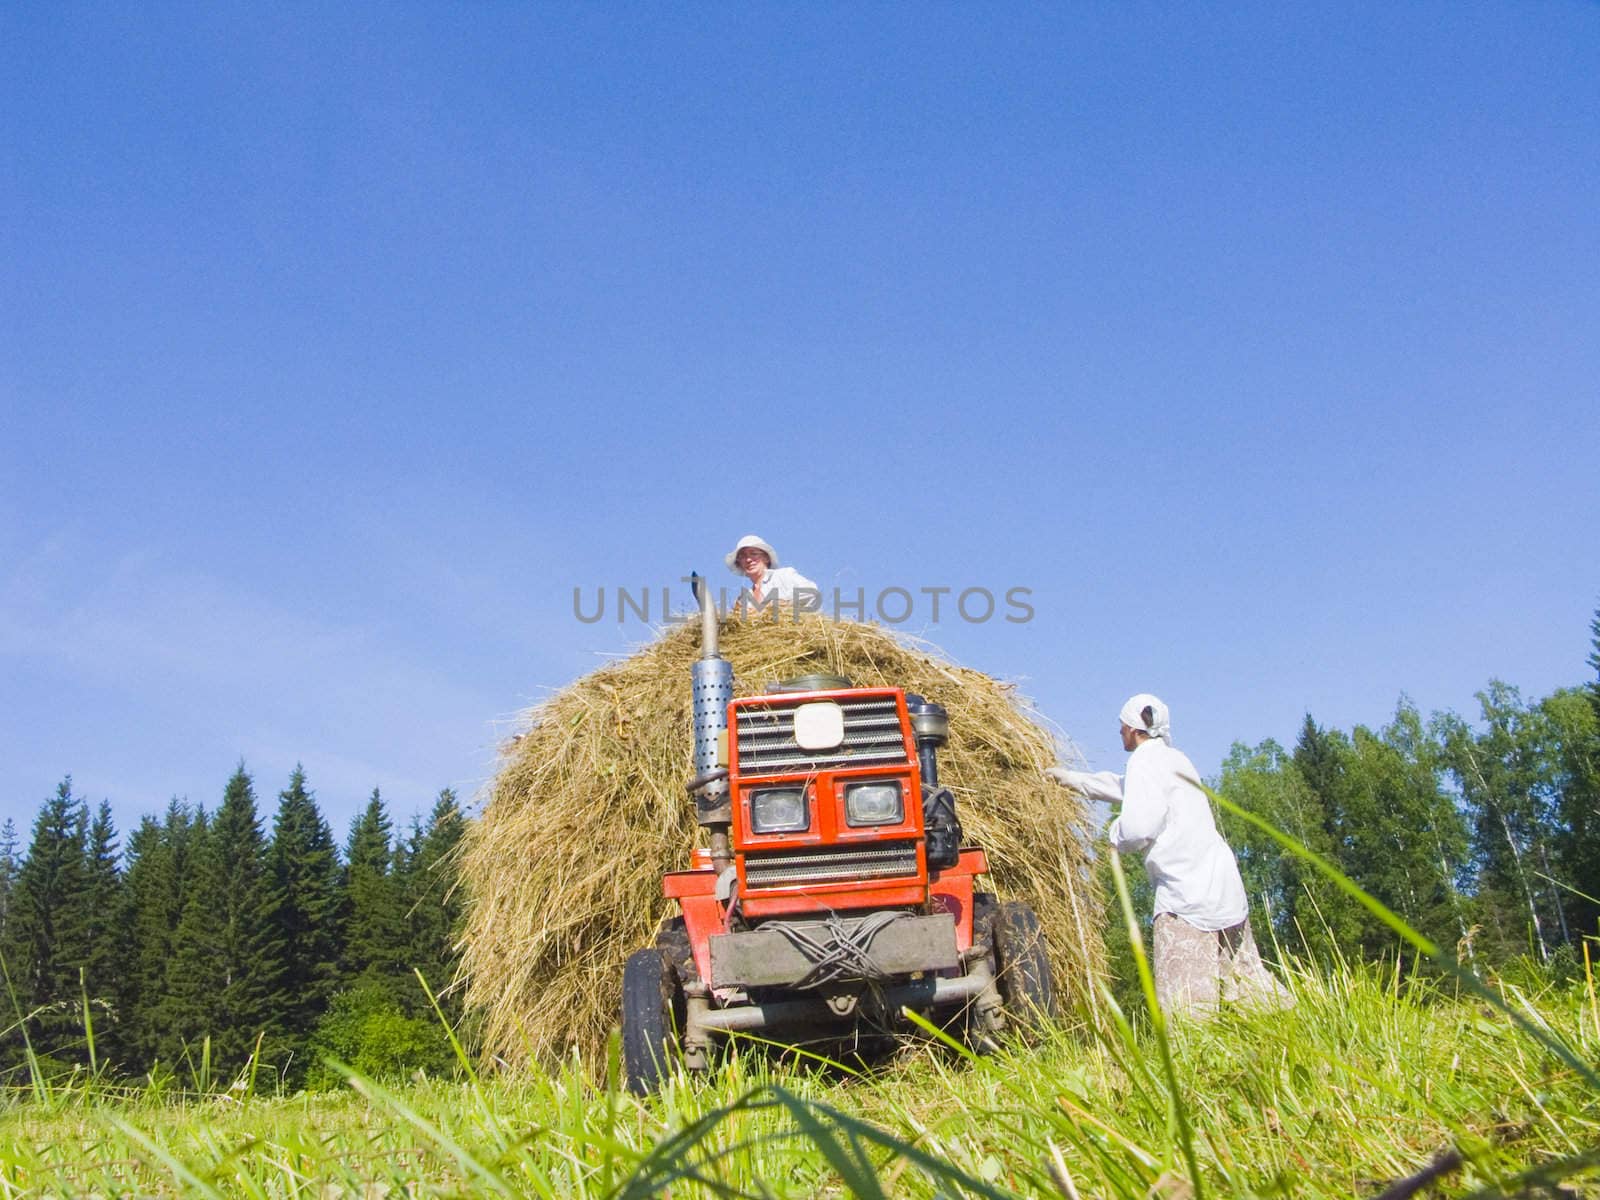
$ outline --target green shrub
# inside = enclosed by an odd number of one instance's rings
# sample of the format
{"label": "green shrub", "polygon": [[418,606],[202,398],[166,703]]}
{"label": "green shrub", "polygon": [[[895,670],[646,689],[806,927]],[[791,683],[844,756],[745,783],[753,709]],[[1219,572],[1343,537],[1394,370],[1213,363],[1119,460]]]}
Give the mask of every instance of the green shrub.
{"label": "green shrub", "polygon": [[354,987],[338,994],[313,1033],[307,1048],[312,1058],[306,1081],[307,1088],[324,1089],[341,1086],[345,1077],[329,1060],[340,1062],[372,1080],[389,1081],[408,1079],[420,1071],[432,1075],[450,1075],[458,1065],[445,1030],[437,1020],[408,1014],[397,996],[399,988],[387,981],[374,979],[359,981]]}

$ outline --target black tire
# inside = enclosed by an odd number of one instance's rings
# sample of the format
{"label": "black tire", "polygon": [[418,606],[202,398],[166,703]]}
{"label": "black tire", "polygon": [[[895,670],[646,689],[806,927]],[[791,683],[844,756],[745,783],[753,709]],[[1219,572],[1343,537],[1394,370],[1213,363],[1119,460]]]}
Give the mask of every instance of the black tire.
{"label": "black tire", "polygon": [[656,947],[636,951],[626,962],[623,974],[622,1012],[622,1056],[626,1085],[635,1095],[646,1096],[655,1092],[669,1071],[676,1040],[675,1012],[678,987],[675,975],[666,957]]}
{"label": "black tire", "polygon": [[[677,917],[669,920],[657,935],[655,946],[673,970],[677,980],[684,980],[698,977],[693,958],[691,944],[683,917]],[[681,1024],[682,1016],[680,995],[677,1016]]]}
{"label": "black tire", "polygon": [[991,906],[989,926],[998,986],[1008,1024],[1012,1027],[1024,1031],[1037,1029],[1041,1023],[1058,1015],[1053,977],[1042,930],[1036,914],[1025,903],[1010,901]]}

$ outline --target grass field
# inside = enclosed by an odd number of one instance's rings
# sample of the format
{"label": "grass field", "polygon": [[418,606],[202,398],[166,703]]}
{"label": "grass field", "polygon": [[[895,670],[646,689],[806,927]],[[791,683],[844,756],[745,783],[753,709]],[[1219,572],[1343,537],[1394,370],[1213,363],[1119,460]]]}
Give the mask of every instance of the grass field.
{"label": "grass field", "polygon": [[1434,1195],[1600,1196],[1600,1090],[1591,1065],[1600,1060],[1600,1014],[1592,979],[1562,986],[1495,984],[1488,999],[1368,966],[1293,977],[1297,1004],[1289,1011],[1226,1012],[1203,1024],[1177,1024],[1166,1038],[1149,1023],[1062,1024],[1037,1044],[978,1060],[929,1044],[865,1075],[774,1063],[757,1052],[734,1058],[706,1080],[676,1080],[662,1095],[641,1103],[576,1063],[559,1072],[415,1082],[391,1089],[355,1077],[344,1091],[284,1098],[140,1095],[85,1081],[16,1093],[0,1113],[0,1194],[281,1196],[502,1194],[544,1196],[1080,1196],[1084,1197],[1343,1196],[1414,1194],[1432,1166]]}

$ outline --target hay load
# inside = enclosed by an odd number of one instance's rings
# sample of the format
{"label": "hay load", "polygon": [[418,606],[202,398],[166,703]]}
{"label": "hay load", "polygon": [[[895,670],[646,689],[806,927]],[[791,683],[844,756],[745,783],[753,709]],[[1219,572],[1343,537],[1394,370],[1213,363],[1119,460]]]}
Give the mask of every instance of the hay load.
{"label": "hay load", "polygon": [[[618,1015],[622,964],[631,952],[649,943],[672,907],[661,896],[661,875],[686,866],[691,846],[705,843],[684,785],[690,774],[692,735],[690,665],[700,652],[697,626],[676,626],[638,652],[581,678],[530,712],[531,726],[511,741],[483,813],[467,835],[461,863],[469,904],[462,949],[467,1005],[480,1016],[484,1052],[513,1065],[562,1056],[575,1048],[593,1063]],[[967,839],[988,850],[991,886],[1004,897],[1028,900],[1046,929],[1058,984],[1066,995],[1080,995],[1103,968],[1098,906],[1090,884],[1088,815],[1079,799],[1042,781],[1041,771],[1058,758],[1054,740],[1005,683],[944,660],[933,649],[909,643],[878,626],[811,616],[794,621],[724,621],[720,649],[734,667],[737,695],[756,694],[780,679],[817,671],[847,675],[856,686],[901,686],[947,707],[952,736],[940,756],[940,780],[957,794]]]}

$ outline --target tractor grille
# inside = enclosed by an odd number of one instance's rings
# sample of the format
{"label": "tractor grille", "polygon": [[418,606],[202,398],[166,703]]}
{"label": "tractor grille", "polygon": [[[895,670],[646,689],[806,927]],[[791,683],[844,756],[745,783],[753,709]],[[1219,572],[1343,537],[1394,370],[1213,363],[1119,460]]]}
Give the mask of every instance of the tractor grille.
{"label": "tractor grille", "polygon": [[897,704],[893,696],[861,699],[840,699],[836,702],[843,708],[845,735],[841,745],[829,750],[805,750],[798,746],[793,735],[793,715],[800,702],[744,707],[735,710],[740,775],[784,773],[903,762],[909,757],[900,722]]}
{"label": "tractor grille", "polygon": [[802,851],[751,852],[745,856],[745,879],[747,886],[754,888],[917,876],[917,843],[902,841],[851,847],[820,849],[809,847]]}

